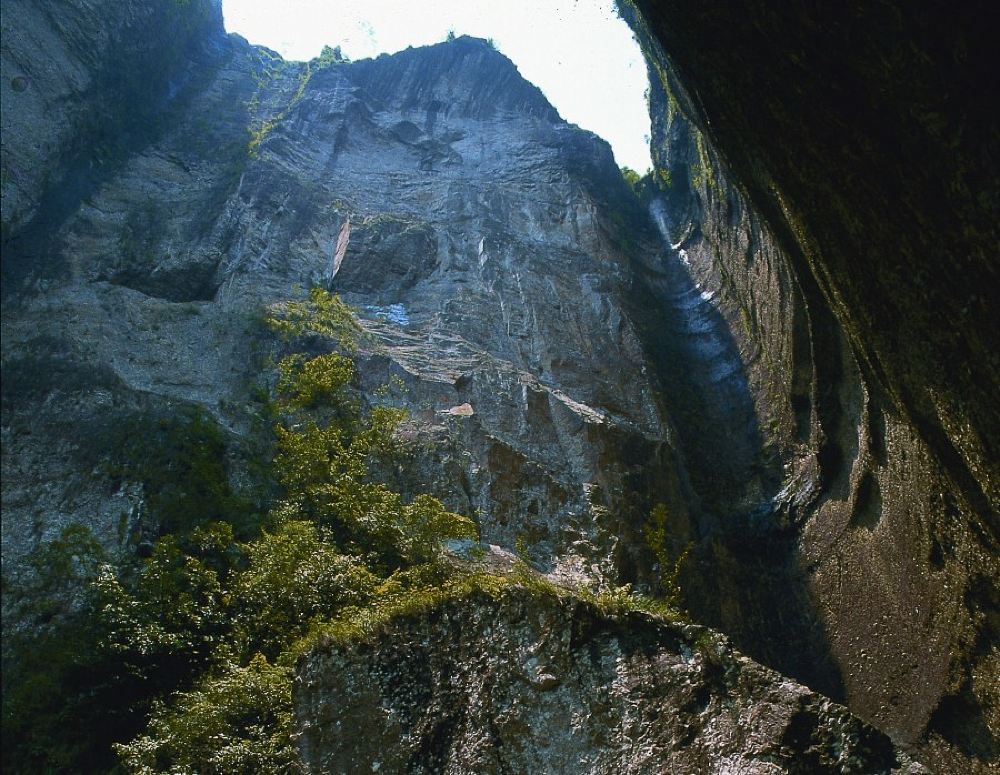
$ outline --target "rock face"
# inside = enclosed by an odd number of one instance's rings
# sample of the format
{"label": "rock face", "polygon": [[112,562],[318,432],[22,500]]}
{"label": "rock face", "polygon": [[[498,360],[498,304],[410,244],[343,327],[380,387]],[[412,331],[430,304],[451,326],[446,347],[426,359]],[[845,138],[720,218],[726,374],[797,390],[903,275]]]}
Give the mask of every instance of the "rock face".
{"label": "rock face", "polygon": [[[189,5],[165,0],[144,3],[95,0],[64,4],[11,0],[5,7],[2,31],[4,44],[0,58],[0,94],[6,109],[0,123],[4,138],[2,194],[2,226],[5,243],[13,235],[33,223],[35,232],[57,227],[102,176],[110,173],[121,156],[142,146],[154,136],[158,126],[157,115],[174,102],[197,77],[197,69],[212,62],[218,37],[212,34],[221,24],[221,6],[202,0]],[[5,272],[13,270],[5,258]]]}
{"label": "rock face", "polygon": [[1000,413],[993,392],[1000,376],[993,333],[996,304],[981,291],[996,285],[998,135],[994,115],[982,98],[998,93],[992,36],[986,30],[997,21],[995,9],[928,7],[914,14],[902,3],[887,2],[874,9],[851,3],[839,8],[775,10],[751,0],[727,10],[686,2],[650,3],[634,2],[666,54],[691,104],[686,106],[725,160],[793,261],[798,275],[808,269],[857,356],[865,376],[917,430],[988,532],[996,539],[998,436]]}
{"label": "rock face", "polygon": [[[655,235],[601,140],[561,121],[541,93],[485,42],[467,39],[371,61],[288,63],[216,28],[204,44],[201,74],[155,110],[156,133],[110,168],[91,173],[88,187],[56,229],[43,208],[27,226],[11,220],[6,261],[5,355],[14,378],[8,396],[4,558],[14,559],[69,521],[84,521],[112,543],[135,533],[143,498],[135,483],[102,478],[93,427],[179,404],[198,404],[231,431],[234,451],[249,442],[248,392],[262,368],[263,329],[252,326],[266,303],[300,294],[310,285],[326,286],[358,306],[370,338],[361,357],[362,390],[372,391],[395,377],[403,386],[397,402],[414,410],[410,432],[423,450],[411,488],[431,488],[455,510],[477,515],[485,539],[512,548],[522,537],[539,565],[601,581],[631,574],[634,531],[658,499],[684,512],[683,481],[643,346],[627,308],[636,260],[656,250]],[[31,37],[12,39],[10,62],[28,61]],[[46,196],[14,187],[12,197],[39,202]],[[53,379],[52,362],[73,379]],[[81,476],[80,452],[91,459]]]}
{"label": "rock face", "polygon": [[[723,12],[689,3],[638,3],[632,20],[651,61],[654,158],[669,182],[662,206],[666,229],[694,280],[729,324],[748,377],[769,473],[771,506],[753,523],[729,521],[700,549],[704,579],[685,582],[700,618],[732,634],[740,648],[834,696],[902,742],[924,739],[926,757],[947,772],[986,768],[1000,756],[995,730],[1000,722],[997,610],[997,401],[998,376],[992,330],[997,308],[975,289],[994,285],[997,199],[988,186],[974,196],[983,167],[996,171],[996,131],[964,90],[990,51],[971,18],[890,12],[879,24],[865,14],[837,19],[841,11],[769,10],[751,2]],[[766,614],[769,599],[796,600],[778,621]],[[960,63],[942,56],[959,48],[968,54]],[[947,100],[938,125],[926,118]],[[769,84],[766,98],[747,79]],[[966,135],[945,128],[952,122],[965,126]]]}
{"label": "rock face", "polygon": [[481,594],[454,601],[429,613],[395,620],[370,642],[318,648],[299,664],[294,696],[296,716],[305,721],[299,743],[303,760],[312,772],[432,772],[455,773],[543,772],[616,773],[692,772],[705,773],[863,773],[918,772],[923,769],[900,760],[888,739],[830,701],[733,652],[725,640],[701,627],[664,624],[639,613],[612,619],[583,603],[513,591],[498,601]]}

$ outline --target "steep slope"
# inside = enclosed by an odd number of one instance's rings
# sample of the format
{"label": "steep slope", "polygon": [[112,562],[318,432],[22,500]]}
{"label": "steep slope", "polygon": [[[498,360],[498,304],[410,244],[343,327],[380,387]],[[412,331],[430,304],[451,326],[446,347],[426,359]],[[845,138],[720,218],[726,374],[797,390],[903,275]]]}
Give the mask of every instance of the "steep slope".
{"label": "steep slope", "polygon": [[[663,572],[642,534],[650,510],[662,502],[669,560],[694,544],[681,576],[694,616],[731,634],[739,649],[831,696],[943,767],[988,767],[997,754],[996,558],[989,336],[982,295],[967,295],[976,333],[928,331],[926,298],[954,312],[957,297],[992,278],[975,260],[952,298],[929,286],[936,277],[909,236],[900,253],[920,269],[890,306],[915,315],[886,339],[873,301],[903,270],[855,271],[850,252],[796,181],[785,179],[797,205],[768,183],[791,172],[764,137],[747,132],[769,156],[767,164],[723,163],[714,147],[734,148],[731,124],[716,138],[648,29],[641,31],[656,74],[650,95],[658,169],[670,180],[645,209],[623,182],[605,142],[562,121],[537,89],[486,42],[467,38],[351,64],[328,56],[298,64],[223,32],[217,2],[106,3],[84,0],[5,5],[3,49],[3,559],[5,584],[23,574],[23,559],[73,523],[85,524],[115,552],[148,552],[167,519],[188,508],[204,519],[265,506],[272,494],[259,479],[268,370],[276,340],[260,321],[268,305],[320,285],[355,303],[365,335],[358,357],[359,392],[409,408],[410,465],[380,473],[408,494],[429,489],[477,522],[484,543],[519,549],[552,577],[599,588],[629,580],[648,586]],[[566,714],[521,687],[506,648],[534,650],[581,672],[571,695],[598,718],[591,687],[617,687],[632,671],[657,687],[663,664],[699,685],[694,712],[676,686],[640,699],[642,721],[631,726],[621,704],[608,711],[625,757],[629,735],[666,734],[652,759],[667,767],[791,767],[790,757],[844,771],[886,771],[904,761],[881,736],[826,701],[727,651],[724,681],[711,683],[685,654],[693,635],[636,616],[606,621],[586,607],[539,605],[555,624],[531,631],[532,604],[475,600],[388,625],[390,635],[433,644],[397,668],[405,678],[430,663],[438,673],[427,690],[466,707],[481,685],[443,680],[453,649],[484,656],[513,701],[532,707],[516,720],[514,764],[565,756],[523,729],[540,713]],[[333,755],[323,714],[351,689],[327,683],[321,651],[301,664],[317,692],[302,706],[302,728],[321,731],[316,756]],[[446,708],[416,730],[428,762],[472,743]],[[393,637],[370,646],[348,644],[354,679],[393,659]],[[358,713],[390,701],[405,718],[417,713],[406,697],[369,685]],[[757,737],[720,740],[712,728],[734,733],[765,709],[782,719]],[[870,763],[836,753],[858,736],[876,742]],[[980,209],[957,227],[982,253]],[[692,716],[692,738],[659,718],[677,709]],[[628,670],[590,664],[595,654],[628,654]],[[894,171],[874,165],[879,184],[868,207],[883,201]],[[969,371],[949,382],[948,369],[971,352]],[[854,207],[833,189],[823,191],[849,216]],[[909,338],[928,340],[928,367]],[[880,232],[869,248],[885,256],[888,238]],[[845,231],[852,240],[866,228],[864,219]],[[921,215],[919,186],[907,210]]]}
{"label": "steep slope", "polygon": [[[220,505],[189,499],[190,481],[169,481],[129,455],[185,471],[184,456],[200,444],[227,457],[227,481],[199,483],[254,499],[253,467],[262,408],[254,396],[272,343],[259,320],[267,303],[301,295],[307,286],[326,286],[358,305],[367,337],[358,356],[363,393],[396,379],[396,402],[413,410],[408,430],[420,451],[414,465],[397,476],[403,489],[432,489],[458,511],[476,516],[484,542],[524,547],[538,567],[574,581],[600,585],[634,576],[649,580],[652,560],[639,533],[654,502],[667,503],[676,551],[690,538],[690,490],[663,405],[652,340],[663,338],[635,307],[663,270],[657,232],[623,182],[605,143],[562,122],[537,90],[485,42],[467,39],[371,61],[291,63],[222,33],[216,16],[192,58],[156,60],[161,78],[185,85],[148,106],[150,131],[131,138],[108,163],[87,136],[66,135],[80,152],[50,151],[48,180],[12,192],[27,215],[10,218],[5,236],[3,570],[16,581],[22,558],[75,522],[85,524],[112,550],[141,550],[160,533],[163,499],[176,495],[185,509]],[[19,34],[5,36],[6,61],[27,70],[33,39],[86,40],[89,28],[71,17],[54,29],[54,11],[41,20],[24,14]],[[202,436],[177,438],[172,421],[195,407]],[[28,110],[6,133],[22,139],[45,120]],[[32,82],[30,94],[55,102],[58,80]],[[17,165],[18,140],[5,153],[5,166]],[[681,347],[671,368],[682,372],[688,354]],[[121,35],[142,37],[142,17]],[[100,110],[81,96],[81,112]],[[197,19],[213,6],[194,5]]]}

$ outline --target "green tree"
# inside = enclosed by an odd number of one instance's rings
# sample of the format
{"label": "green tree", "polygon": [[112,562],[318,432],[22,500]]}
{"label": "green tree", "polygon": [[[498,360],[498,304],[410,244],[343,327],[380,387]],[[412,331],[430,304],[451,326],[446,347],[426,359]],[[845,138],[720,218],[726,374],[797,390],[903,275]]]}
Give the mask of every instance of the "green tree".
{"label": "green tree", "polygon": [[282,523],[273,533],[266,533],[246,546],[249,566],[237,575],[231,589],[233,613],[249,652],[260,651],[274,659],[294,640],[304,635],[311,622],[319,617],[333,618],[346,606],[362,606],[371,600],[381,580],[373,574],[356,558],[342,554],[334,545],[330,535],[312,522],[293,520]]}
{"label": "green tree", "polygon": [[[114,712],[116,669],[98,649],[101,635],[87,589],[108,557],[89,529],[74,523],[63,529],[55,539],[36,548],[27,556],[27,573],[14,584],[4,584],[4,596],[20,626],[4,632],[3,651],[3,690],[2,755],[4,772],[33,772],[96,771],[110,766],[110,745],[121,722]],[[93,719],[94,729],[81,729],[79,719]]]}
{"label": "green tree", "polygon": [[280,362],[278,389],[283,408],[287,410],[302,410],[311,408],[321,404],[339,406],[345,402],[347,390],[355,376],[353,360],[335,352],[307,360],[302,354],[289,355]]}
{"label": "green tree", "polygon": [[337,295],[332,295],[320,288],[314,288],[310,290],[308,299],[303,301],[289,301],[273,305],[270,309],[266,321],[269,327],[283,337],[286,342],[308,335],[315,335],[329,338],[340,348],[349,353],[357,351],[361,329],[354,317],[352,310]]}
{"label": "green tree", "polygon": [[317,64],[322,67],[328,65],[348,62],[349,60],[342,52],[341,46],[330,47],[329,45],[325,45],[317,59]]}
{"label": "green tree", "polygon": [[[104,646],[139,673],[151,675],[168,667],[173,679],[189,675],[212,663],[216,649],[229,628],[222,580],[214,564],[185,551],[179,537],[169,534],[158,541],[151,556],[145,560],[134,580],[109,565],[104,566],[92,585],[98,594],[99,615],[106,635]],[[231,529],[226,525],[222,530],[231,536]]]}
{"label": "green tree", "polygon": [[[8,692],[5,663],[4,762],[11,771],[106,771],[113,741],[128,772],[297,772],[292,733],[290,665],[311,634],[331,623],[373,622],[395,607],[437,598],[455,572],[441,560],[445,540],[476,538],[476,525],[426,493],[408,500],[375,475],[377,469],[399,459],[398,427],[406,415],[392,406],[368,405],[359,394],[352,357],[364,337],[349,307],[323,290],[313,290],[307,299],[273,306],[267,321],[290,351],[278,364],[269,411],[277,423],[271,473],[283,491],[263,522],[242,520],[226,483],[225,445],[214,424],[202,413],[140,426],[165,443],[143,458],[142,437],[130,442],[121,475],[141,474],[149,493],[178,502],[178,513],[158,505],[166,530],[145,560],[112,564],[87,530],[73,527],[36,552],[30,599],[37,622],[61,622],[36,631],[21,644],[20,681]],[[99,734],[79,723],[93,718],[102,724]],[[233,522],[246,529],[235,535]]]}

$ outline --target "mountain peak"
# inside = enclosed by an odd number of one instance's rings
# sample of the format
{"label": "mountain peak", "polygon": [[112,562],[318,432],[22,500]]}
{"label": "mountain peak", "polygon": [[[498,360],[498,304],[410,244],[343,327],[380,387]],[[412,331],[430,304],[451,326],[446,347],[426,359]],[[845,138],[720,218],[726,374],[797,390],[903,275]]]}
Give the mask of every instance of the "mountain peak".
{"label": "mountain peak", "polygon": [[525,79],[511,60],[493,47],[488,40],[469,36],[460,36],[455,39],[356,62],[350,68],[351,78],[377,100],[398,108],[437,110],[478,119],[488,118],[500,113],[519,113],[552,122],[560,121],[560,116],[539,88]]}

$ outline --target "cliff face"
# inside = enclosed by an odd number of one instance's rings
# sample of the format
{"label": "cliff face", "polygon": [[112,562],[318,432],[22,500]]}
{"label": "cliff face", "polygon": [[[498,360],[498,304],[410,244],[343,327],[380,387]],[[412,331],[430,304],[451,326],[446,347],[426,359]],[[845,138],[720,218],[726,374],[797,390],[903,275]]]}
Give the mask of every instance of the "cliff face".
{"label": "cliff face", "polygon": [[[757,657],[846,700],[853,709],[903,741],[926,740],[926,756],[947,771],[984,767],[998,756],[997,631],[996,463],[997,379],[993,325],[996,309],[979,290],[995,284],[995,199],[983,169],[996,169],[996,134],[964,90],[983,64],[984,48],[969,18],[900,13],[883,17],[820,18],[799,7],[779,14],[747,2],[724,12],[684,3],[638,4],[633,22],[651,62],[654,159],[668,182],[659,206],[672,216],[667,230],[693,277],[728,322],[746,369],[768,463],[779,462],[766,529],[770,557],[764,563],[742,550],[743,535],[759,536],[759,525],[731,525],[702,550],[708,581],[689,580],[693,606]],[[786,582],[797,600],[773,631],[758,624],[772,596]],[[795,656],[778,646],[790,636],[804,646]],[[951,47],[967,52],[961,63],[942,57]]]}
{"label": "cliff face", "polygon": [[[436,491],[453,509],[478,516],[485,540],[512,547],[520,536],[543,566],[606,581],[629,567],[622,540],[658,499],[685,509],[680,477],[641,342],[626,308],[636,257],[656,250],[654,234],[618,173],[606,143],[563,122],[537,89],[522,79],[511,63],[483,42],[470,39],[359,63],[287,63],[216,28],[202,45],[214,58],[201,61],[198,77],[155,111],[156,131],[111,168],[88,161],[88,187],[58,225],[44,208],[21,229],[13,219],[4,257],[8,272],[4,346],[9,372],[4,537],[4,558],[15,558],[69,521],[84,521],[111,542],[139,529],[144,507],[137,483],[100,477],[102,450],[92,431],[179,403],[200,405],[229,430],[233,450],[245,443],[252,418],[243,408],[263,361],[253,355],[267,335],[251,323],[267,303],[293,296],[312,284],[328,287],[358,307],[370,338],[360,359],[363,391],[395,378],[403,383],[398,402],[414,410],[410,430],[422,453],[410,483]],[[31,57],[28,35],[12,39],[11,62]],[[55,156],[51,178],[76,174],[74,164]],[[44,83],[10,98],[52,99]]]}
{"label": "cliff face", "polygon": [[800,272],[809,270],[844,332],[866,378],[915,427],[987,531],[996,539],[998,408],[993,394],[999,368],[990,324],[996,309],[982,290],[996,285],[997,136],[994,116],[980,97],[996,96],[997,85],[989,27],[996,22],[996,10],[931,6],[916,12],[891,1],[874,8],[772,10],[751,1],[722,10],[685,2],[635,3],[689,98],[686,108],[721,154]]}
{"label": "cliff face", "polygon": [[[172,105],[197,77],[198,71],[216,58],[222,7],[204,0],[189,4],[165,0],[148,3],[93,0],[66,5],[15,0],[6,3],[2,29],[4,43],[0,64],[0,94],[6,107],[1,123],[4,139],[2,194],[2,227],[5,241],[18,232],[26,239],[25,227],[36,232],[55,228],[93,188],[98,180],[112,173],[124,155],[148,142],[157,133],[157,116]],[[5,283],[12,267],[5,259]]]}

